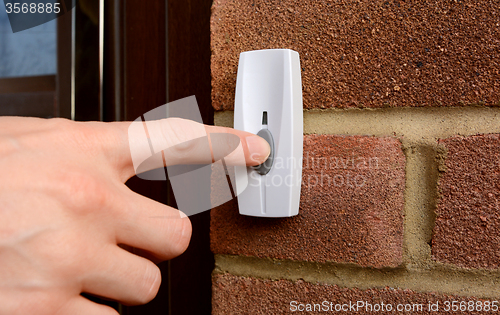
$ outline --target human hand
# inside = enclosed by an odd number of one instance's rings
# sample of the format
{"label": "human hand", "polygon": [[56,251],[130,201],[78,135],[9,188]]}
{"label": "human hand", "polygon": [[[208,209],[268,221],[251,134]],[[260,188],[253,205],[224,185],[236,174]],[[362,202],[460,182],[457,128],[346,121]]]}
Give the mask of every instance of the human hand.
{"label": "human hand", "polygon": [[[92,302],[79,294],[84,292],[131,305],[147,303],[156,295],[161,281],[160,271],[152,261],[126,251],[119,244],[137,248],[160,260],[167,260],[179,255],[188,247],[191,233],[190,221],[177,210],[134,193],[124,183],[135,174],[128,142],[127,131],[130,123],[79,123],[61,119],[45,119],[10,117],[0,117],[0,314],[118,314],[112,308]],[[265,140],[247,133],[227,128],[205,126],[181,119],[167,119],[155,122],[170,143],[181,143],[190,137],[190,132],[203,126],[207,133],[231,133],[240,137],[247,165],[257,165],[265,161],[269,152],[269,147]],[[180,148],[183,163],[197,162],[196,147]]]}

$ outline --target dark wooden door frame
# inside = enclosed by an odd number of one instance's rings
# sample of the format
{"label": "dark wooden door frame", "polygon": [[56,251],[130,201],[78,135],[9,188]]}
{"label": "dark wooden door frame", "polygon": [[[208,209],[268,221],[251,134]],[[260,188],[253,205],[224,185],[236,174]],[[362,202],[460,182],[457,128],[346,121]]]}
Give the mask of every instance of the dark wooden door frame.
{"label": "dark wooden door frame", "polygon": [[[104,52],[103,105],[93,99],[89,102],[82,98],[75,97],[73,113],[77,120],[97,120],[112,121],[133,120],[150,110],[171,101],[195,94],[205,124],[213,124],[213,110],[211,105],[210,44],[210,24],[211,0],[106,0],[104,12]],[[163,280],[158,296],[148,305],[133,307],[120,306],[121,313],[126,315],[145,314],[211,314],[211,273],[214,267],[214,259],[209,247],[209,211],[191,217],[193,233],[189,248],[182,256],[160,264]],[[76,91],[81,84],[83,89],[87,88],[82,72],[85,68],[73,68],[77,71],[71,77],[71,39],[71,26],[73,22],[71,15],[66,14],[59,19],[59,61],[57,86],[58,92],[58,104],[65,109],[60,115],[68,118],[71,99],[71,82],[73,78]],[[133,190],[159,202],[175,206],[175,201],[168,182],[150,182],[133,178],[126,184]],[[81,34],[75,33],[77,46]],[[77,12],[75,23],[80,23]],[[93,79],[99,80],[97,72]]]}

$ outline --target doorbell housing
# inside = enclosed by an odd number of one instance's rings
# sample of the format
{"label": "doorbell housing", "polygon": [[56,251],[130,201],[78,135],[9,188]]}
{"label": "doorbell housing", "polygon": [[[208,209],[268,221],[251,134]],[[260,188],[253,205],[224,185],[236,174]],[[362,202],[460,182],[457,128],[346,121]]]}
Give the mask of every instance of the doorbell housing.
{"label": "doorbell housing", "polygon": [[271,148],[271,153],[267,161],[256,167],[235,166],[236,187],[240,214],[261,217],[290,217],[298,214],[301,187],[303,144],[303,111],[301,73],[299,54],[293,50],[285,49],[269,49],[244,52],[240,54],[237,78],[234,115],[234,128],[259,135],[269,143]]}

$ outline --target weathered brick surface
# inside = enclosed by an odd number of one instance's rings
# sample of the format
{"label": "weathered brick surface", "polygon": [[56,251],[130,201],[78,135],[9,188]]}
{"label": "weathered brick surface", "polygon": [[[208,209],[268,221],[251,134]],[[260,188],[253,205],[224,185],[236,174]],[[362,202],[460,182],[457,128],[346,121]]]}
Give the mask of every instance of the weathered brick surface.
{"label": "weathered brick surface", "polygon": [[304,138],[303,180],[299,215],[291,218],[272,219],[243,216],[238,213],[237,201],[233,200],[211,211],[211,248],[215,253],[322,262],[331,261],[377,267],[395,267],[401,264],[402,258],[404,188],[405,184],[405,159],[399,140],[392,138],[384,138],[353,136],[309,135]]}
{"label": "weathered brick surface", "polygon": [[218,110],[233,108],[237,65],[240,52],[257,49],[286,48],[297,50],[301,56],[305,108],[415,106],[450,106],[476,103],[491,105],[500,103],[500,3],[496,1],[451,1],[447,0],[427,1],[390,1],[292,0],[284,2],[277,0],[214,0],[211,25],[213,106]]}
{"label": "weathered brick surface", "polygon": [[[313,284],[302,281],[293,282],[285,280],[274,281],[240,277],[229,274],[213,276],[213,283],[212,314],[216,315],[223,314],[287,314],[292,313],[315,314],[473,314],[496,313],[483,311],[445,311],[446,307],[445,301],[458,301],[457,306],[464,301],[466,306],[470,302],[478,303],[476,298],[456,297],[432,293],[418,293],[413,291],[389,288],[364,290],[343,288],[334,285],[318,284]],[[314,310],[314,304],[318,304],[316,311],[299,311],[293,307],[298,307],[299,302],[307,310],[307,303]],[[358,301],[365,303],[365,307],[353,308],[349,303],[356,305]],[[437,303],[438,311],[429,311],[429,303],[433,304]],[[329,311],[319,311],[320,307],[325,300]],[[335,305],[344,306],[344,311],[335,311]],[[388,303],[393,311],[388,311]],[[397,312],[398,304],[402,311]],[[381,311],[382,303],[385,311]],[[379,311],[374,311],[377,307],[378,303]],[[371,304],[372,312],[369,307],[367,304]],[[290,303],[295,300],[298,304]]]}
{"label": "weathered brick surface", "polygon": [[491,269],[500,268],[500,134],[463,137],[454,137],[438,141],[448,149],[445,164],[446,170],[439,180],[440,199],[436,210],[437,215],[432,244],[433,257],[439,261],[469,268],[487,268]]}

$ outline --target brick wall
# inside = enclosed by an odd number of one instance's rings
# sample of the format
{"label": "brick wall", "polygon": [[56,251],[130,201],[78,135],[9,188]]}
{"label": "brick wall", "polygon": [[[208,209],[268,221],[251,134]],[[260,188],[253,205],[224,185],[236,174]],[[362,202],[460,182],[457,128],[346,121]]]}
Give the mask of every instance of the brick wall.
{"label": "brick wall", "polygon": [[[289,48],[300,52],[302,68],[304,105],[304,171],[299,216],[283,219],[268,219],[240,216],[234,200],[212,210],[211,247],[217,257],[213,278],[213,314],[280,314],[297,312],[300,305],[312,307],[310,314],[324,313],[326,300],[330,311],[358,301],[366,304],[354,310],[361,315],[384,303],[408,313],[420,314],[485,313],[478,308],[500,299],[500,1],[325,1],[214,0],[212,15],[212,100],[217,125],[232,126],[235,82],[239,52],[270,48]],[[459,310],[447,309],[447,301],[455,301]],[[343,313],[354,313],[351,308]]]}

